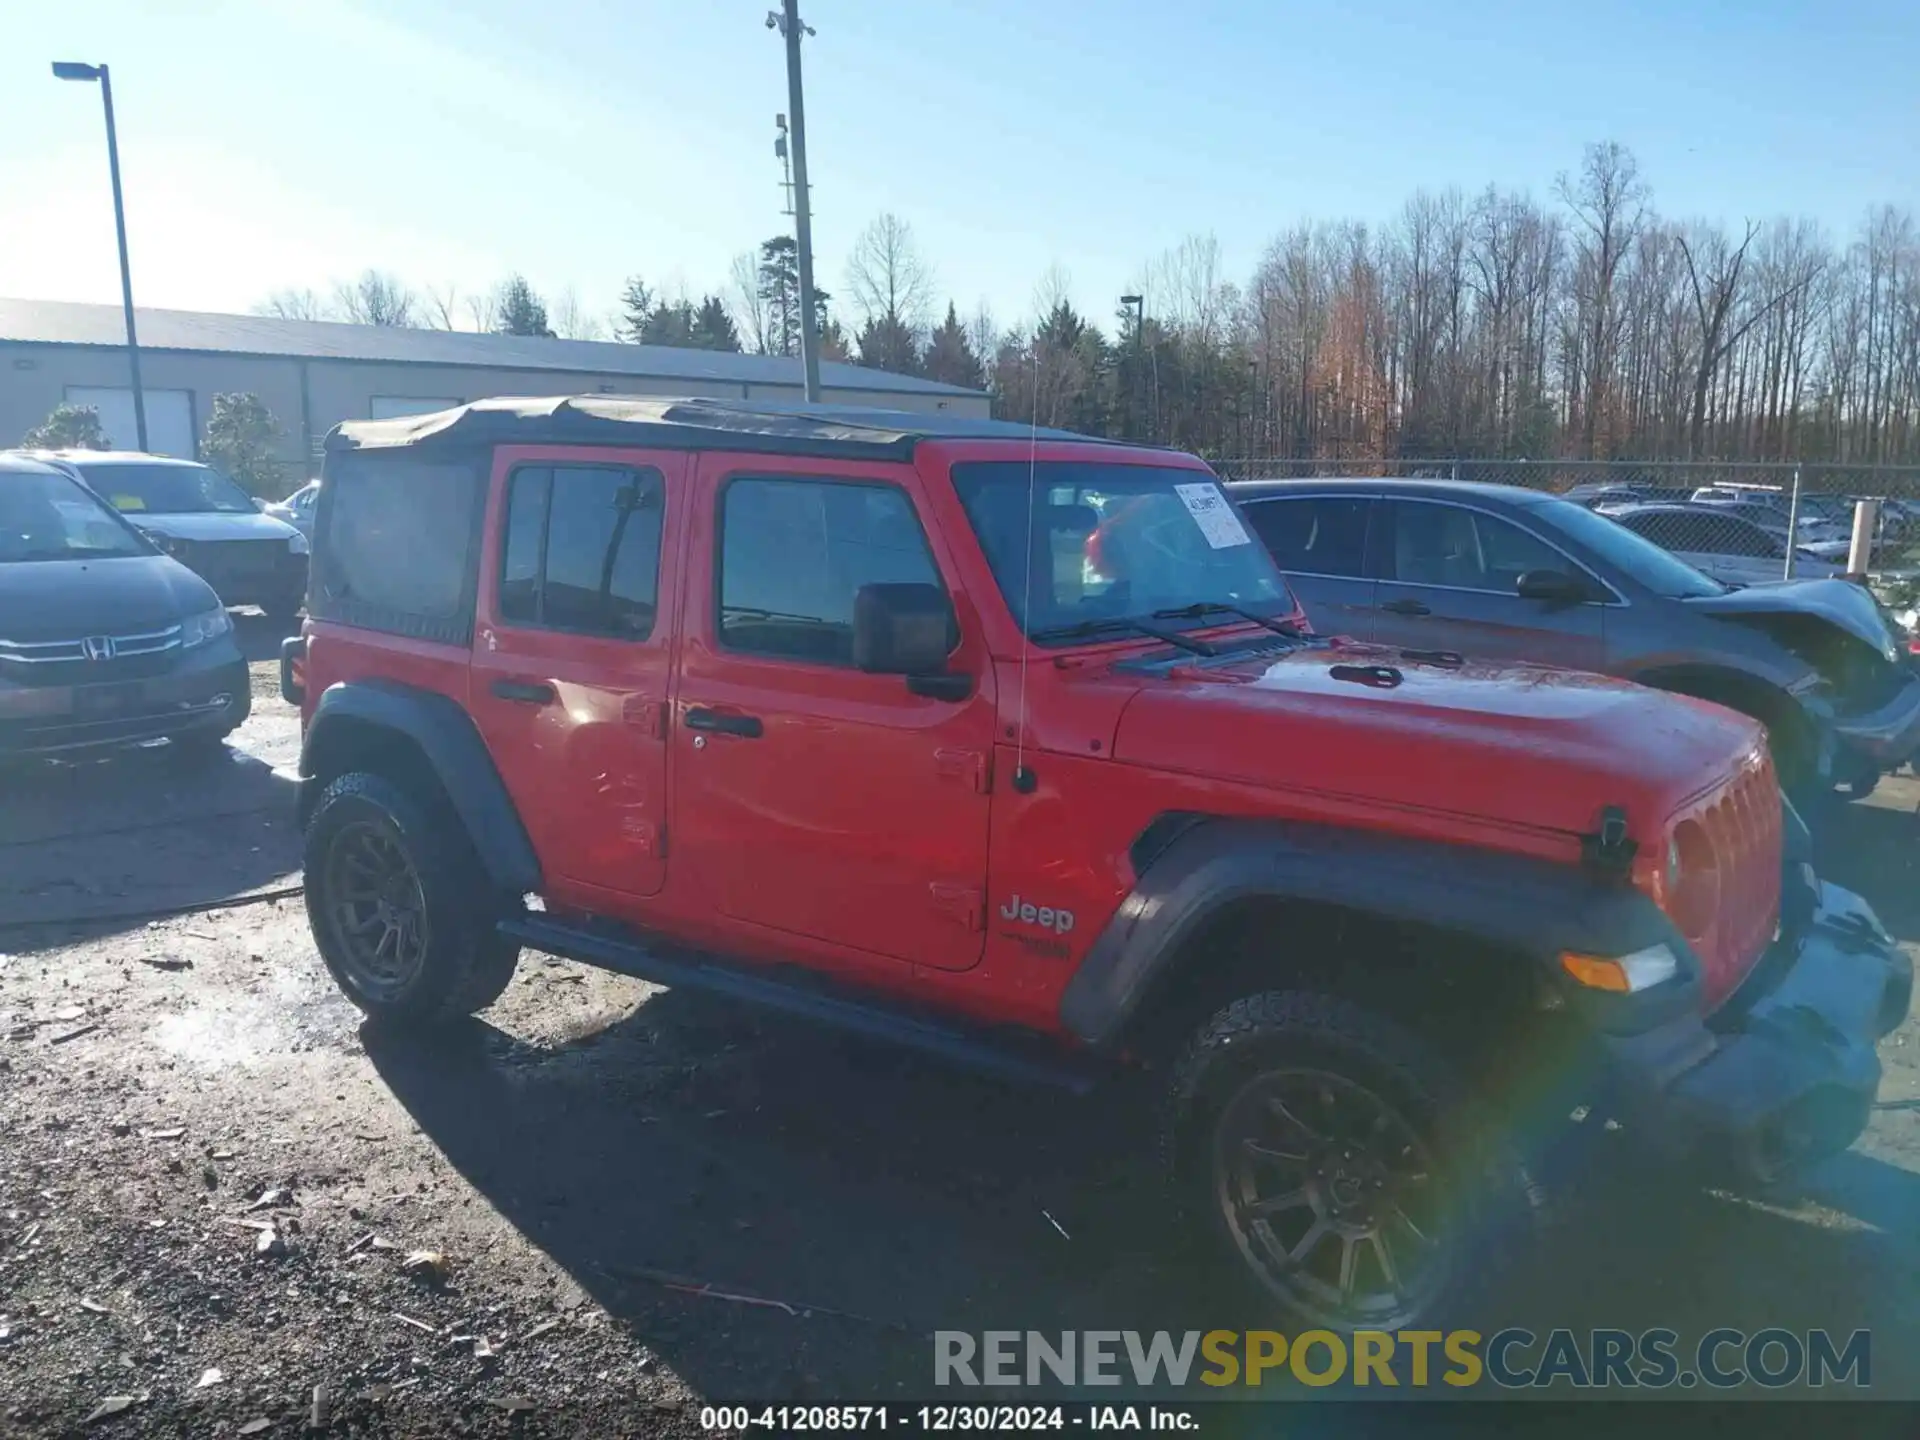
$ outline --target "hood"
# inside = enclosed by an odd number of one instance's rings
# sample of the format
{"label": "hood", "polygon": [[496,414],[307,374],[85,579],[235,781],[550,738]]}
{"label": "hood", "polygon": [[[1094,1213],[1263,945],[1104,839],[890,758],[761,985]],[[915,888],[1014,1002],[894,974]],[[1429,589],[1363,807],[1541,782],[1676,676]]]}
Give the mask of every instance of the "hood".
{"label": "hood", "polygon": [[144,531],[192,542],[275,540],[285,543],[299,532],[283,521],[259,512],[216,513],[211,512],[167,513],[135,511],[123,516]]}
{"label": "hood", "polygon": [[1681,602],[1690,609],[1717,616],[1738,617],[1780,615],[1806,616],[1821,620],[1866,643],[1877,653],[1891,660],[1896,648],[1894,634],[1868,589],[1844,580],[1823,579],[1801,582],[1787,582],[1738,590],[1724,595],[1687,598]]}
{"label": "hood", "polygon": [[211,587],[185,567],[164,555],[66,561],[0,564],[0,638],[18,641],[65,639],[102,634],[127,634],[162,628],[191,615],[215,608],[220,603]]}
{"label": "hood", "polygon": [[[1421,662],[1393,649],[1340,643],[1306,648],[1223,667],[1182,667],[1144,685],[1122,716],[1113,751],[1119,761],[1208,774],[1318,797],[1323,806],[1355,801],[1374,809],[1438,812],[1507,830],[1580,835],[1593,831],[1604,806],[1621,805],[1637,842],[1654,840],[1667,817],[1760,744],[1759,725],[1729,711],[1596,675],[1534,666]],[[1390,666],[1401,679],[1389,688],[1340,677],[1341,667]]]}

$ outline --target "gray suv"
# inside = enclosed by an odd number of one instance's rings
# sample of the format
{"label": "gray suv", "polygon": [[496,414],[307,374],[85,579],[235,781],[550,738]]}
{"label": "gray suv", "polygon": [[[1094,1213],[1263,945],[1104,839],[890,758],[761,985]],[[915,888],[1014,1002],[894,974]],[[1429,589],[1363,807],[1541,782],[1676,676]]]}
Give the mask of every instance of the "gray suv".
{"label": "gray suv", "polygon": [[1887,617],[1867,590],[1838,579],[1737,588],[1706,576],[1675,556],[1599,514],[1557,497],[1513,487],[1432,481],[1373,479],[1238,482],[1227,487],[1292,584],[1315,629],[1397,647],[1548,664],[1609,674],[1724,704],[1766,723],[1783,785],[1805,803],[1834,785],[1856,798],[1920,749],[1920,682]]}

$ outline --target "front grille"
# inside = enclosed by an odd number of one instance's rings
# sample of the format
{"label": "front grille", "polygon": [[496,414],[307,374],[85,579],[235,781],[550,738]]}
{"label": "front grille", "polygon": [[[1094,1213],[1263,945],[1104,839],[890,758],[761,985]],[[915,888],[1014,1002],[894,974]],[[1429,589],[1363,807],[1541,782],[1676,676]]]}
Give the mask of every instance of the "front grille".
{"label": "front grille", "polygon": [[1770,944],[1778,928],[1782,856],[1781,811],[1777,778],[1763,751],[1726,785],[1681,817],[1677,830],[1684,864],[1674,916],[1702,961],[1706,1000],[1711,1007],[1729,996]]}
{"label": "front grille", "polygon": [[24,665],[58,664],[76,662],[103,664],[119,659],[167,653],[181,647],[182,626],[176,624],[159,630],[119,635],[67,638],[31,642],[0,639],[0,661],[10,661]]}

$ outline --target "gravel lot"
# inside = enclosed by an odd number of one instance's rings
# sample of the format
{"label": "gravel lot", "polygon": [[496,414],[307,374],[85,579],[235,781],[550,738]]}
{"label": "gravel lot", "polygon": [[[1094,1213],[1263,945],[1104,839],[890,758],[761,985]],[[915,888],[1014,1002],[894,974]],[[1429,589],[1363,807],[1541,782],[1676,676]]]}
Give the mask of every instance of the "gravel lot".
{"label": "gravel lot", "polygon": [[[1209,1328],[1241,1324],[1191,1265],[1155,1246],[1126,1094],[1079,1102],[1007,1090],[814,1032],[530,954],[496,1008],[430,1048],[382,1044],[332,988],[306,936],[288,778],[298,723],[274,694],[263,622],[242,621],[258,665],[255,712],[228,763],[186,771],[160,752],[11,779],[0,813],[0,1434],[287,1434],[318,1422],[342,1434],[696,1434],[701,1401],[926,1397],[933,1328]],[[1920,1396],[1920,1032],[1911,1022],[1884,1047],[1889,1077],[1869,1136],[1793,1192],[1754,1200],[1601,1179],[1576,1237],[1517,1287],[1501,1320],[1550,1326],[1873,1328],[1875,1395]],[[1904,778],[1847,815],[1827,869],[1867,894],[1904,942],[1920,941],[1920,782]]]}

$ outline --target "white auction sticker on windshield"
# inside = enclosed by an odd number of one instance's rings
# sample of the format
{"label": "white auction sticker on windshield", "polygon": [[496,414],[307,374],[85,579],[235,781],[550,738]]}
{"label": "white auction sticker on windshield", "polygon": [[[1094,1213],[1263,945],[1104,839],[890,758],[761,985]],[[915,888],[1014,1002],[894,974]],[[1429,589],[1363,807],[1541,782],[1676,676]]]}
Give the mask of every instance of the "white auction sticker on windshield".
{"label": "white auction sticker on windshield", "polygon": [[1209,483],[1175,484],[1176,493],[1195,520],[1210,547],[1217,549],[1232,547],[1250,543],[1250,538],[1236,513],[1216,484]]}

